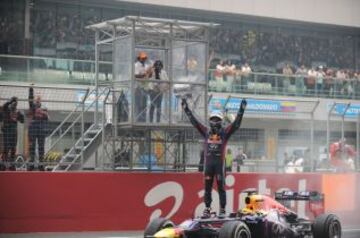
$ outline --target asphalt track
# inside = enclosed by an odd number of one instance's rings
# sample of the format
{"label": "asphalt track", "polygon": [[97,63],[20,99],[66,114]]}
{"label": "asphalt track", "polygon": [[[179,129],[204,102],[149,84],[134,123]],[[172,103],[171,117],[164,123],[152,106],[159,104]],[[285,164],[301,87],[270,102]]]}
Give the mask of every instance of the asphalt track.
{"label": "asphalt track", "polygon": [[[36,233],[16,234],[0,234],[0,238],[142,238],[142,232],[140,231],[137,231],[133,232],[81,232],[71,233],[73,232],[65,233]],[[360,228],[350,229],[345,228],[343,231],[343,235],[342,238],[360,238]]]}

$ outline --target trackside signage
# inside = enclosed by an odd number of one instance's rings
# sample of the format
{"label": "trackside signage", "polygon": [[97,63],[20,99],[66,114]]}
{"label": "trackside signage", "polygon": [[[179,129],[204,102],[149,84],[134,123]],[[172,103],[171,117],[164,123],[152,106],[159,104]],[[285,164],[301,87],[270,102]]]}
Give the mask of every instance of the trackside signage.
{"label": "trackside signage", "polygon": [[[248,99],[247,110],[249,112],[266,112],[270,113],[283,112],[296,112],[296,102],[282,101],[264,100]],[[225,109],[232,113],[236,113],[238,109],[241,102],[241,98],[233,98],[227,99],[225,98],[215,97],[210,100],[209,109],[211,111],[216,111]]]}
{"label": "trackside signage", "polygon": [[[333,109],[332,113],[338,115],[343,115],[346,117],[350,117],[354,118],[358,116],[360,112],[360,104],[350,104],[349,106],[346,104],[336,104]],[[333,104],[328,104],[328,109],[329,111],[332,105]]]}
{"label": "trackside signage", "polygon": [[[151,219],[158,217],[166,217],[177,223],[200,214],[204,208],[203,201],[204,193],[202,173],[56,173],[30,173],[8,172],[0,174],[0,233],[23,232],[52,232],[87,231],[142,230]],[[349,222],[345,218],[352,217],[351,222],[360,222],[360,208],[355,199],[360,193],[356,188],[360,180],[360,176],[352,175],[352,182],[345,187],[341,181],[349,181],[345,174],[339,179],[334,174],[326,179],[326,175],[318,174],[245,174],[236,173],[227,175],[225,185],[227,197],[227,212],[235,211],[244,206],[245,190],[250,189],[257,189],[259,193],[272,195],[276,192],[288,189],[296,191],[313,190],[321,191],[324,189],[333,200],[329,200],[327,210],[336,212],[345,225]],[[291,204],[293,210],[302,215],[309,215],[306,202],[300,201]],[[217,212],[219,201],[217,191],[213,189],[213,210]],[[343,187],[347,190],[347,196],[335,196],[339,191]],[[347,204],[347,206],[330,207],[337,204]],[[349,188],[353,193],[348,193]]]}

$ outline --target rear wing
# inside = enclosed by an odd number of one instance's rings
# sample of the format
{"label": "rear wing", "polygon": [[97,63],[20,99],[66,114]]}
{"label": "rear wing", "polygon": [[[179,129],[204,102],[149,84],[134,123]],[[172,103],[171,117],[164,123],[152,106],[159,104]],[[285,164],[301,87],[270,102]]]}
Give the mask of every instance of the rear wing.
{"label": "rear wing", "polygon": [[304,191],[300,192],[286,191],[282,191],[284,192],[275,193],[275,200],[280,201],[324,201],[324,194],[316,191]]}
{"label": "rear wing", "polygon": [[315,217],[316,217],[321,214],[324,213],[324,194],[316,191],[303,191],[299,192],[287,191],[282,191],[284,192],[279,192],[275,193],[275,200],[280,201],[278,202],[282,203],[286,201],[309,201],[309,211],[312,212]]}

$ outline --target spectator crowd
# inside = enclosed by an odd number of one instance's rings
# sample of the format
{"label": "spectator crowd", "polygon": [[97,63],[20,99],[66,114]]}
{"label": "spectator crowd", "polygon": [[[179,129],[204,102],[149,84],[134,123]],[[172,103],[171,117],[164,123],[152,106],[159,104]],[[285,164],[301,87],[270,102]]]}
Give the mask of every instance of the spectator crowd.
{"label": "spectator crowd", "polygon": [[[243,62],[247,61],[251,65],[258,67],[265,67],[276,68],[276,64],[287,61],[295,65],[303,64],[309,66],[319,62],[323,65],[333,68],[356,69],[356,58],[359,40],[357,36],[337,31],[307,27],[306,29],[298,27],[276,25],[254,24],[233,20],[221,22],[221,27],[214,28],[210,35],[210,50],[222,56],[227,55],[231,58],[235,57]],[[85,29],[86,26],[92,24],[126,15],[142,15],[146,17],[146,13],[142,13],[137,9],[122,10],[102,7],[94,7],[78,5],[35,2],[31,7],[30,28],[33,50],[36,55],[42,55],[76,59],[93,59],[94,33]],[[24,3],[20,1],[3,0],[0,4],[0,29],[2,33],[0,37],[0,44],[3,52],[18,54],[23,47],[24,35]],[[178,18],[191,20],[191,16],[185,15],[170,16],[170,15],[166,18]]]}
{"label": "spectator crowd", "polygon": [[299,96],[310,95],[349,98],[359,97],[360,89],[360,71],[356,71],[348,69],[338,69],[320,65],[307,68],[304,64],[298,67],[289,63],[284,63],[282,68],[275,74],[258,72],[254,72],[248,62],[241,65],[236,65],[230,60],[220,60],[218,64],[210,71],[210,89],[217,91],[230,91],[237,90],[243,92],[250,89],[250,85],[256,83],[269,85],[269,90],[276,89],[285,94],[294,94]]}
{"label": "spectator crowd", "polygon": [[210,42],[211,48],[216,54],[234,56],[242,61],[247,61],[252,65],[267,67],[269,66],[273,68],[278,63],[286,61],[291,62],[296,65],[311,65],[315,63],[321,63],[330,67],[347,68],[354,68],[355,64],[354,60],[355,52],[353,45],[356,37],[331,33],[317,34],[315,31],[307,33],[295,30],[276,28],[275,27],[264,30],[257,26],[252,29],[245,29],[247,25],[240,25],[229,28],[226,25],[216,29],[212,32]]}

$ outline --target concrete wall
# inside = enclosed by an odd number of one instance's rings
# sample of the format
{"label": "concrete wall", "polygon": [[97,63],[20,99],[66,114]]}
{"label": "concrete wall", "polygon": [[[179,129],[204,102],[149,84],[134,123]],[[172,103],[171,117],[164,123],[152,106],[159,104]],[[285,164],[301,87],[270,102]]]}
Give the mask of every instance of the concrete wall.
{"label": "concrete wall", "polygon": [[360,6],[360,1],[354,0],[304,0],[300,1],[282,0],[209,0],[174,0],[170,1],[164,0],[132,0],[131,2],[169,6],[173,7],[190,8],[211,11],[240,14],[291,20],[310,22],[347,26],[360,27],[360,16],[359,12]]}

